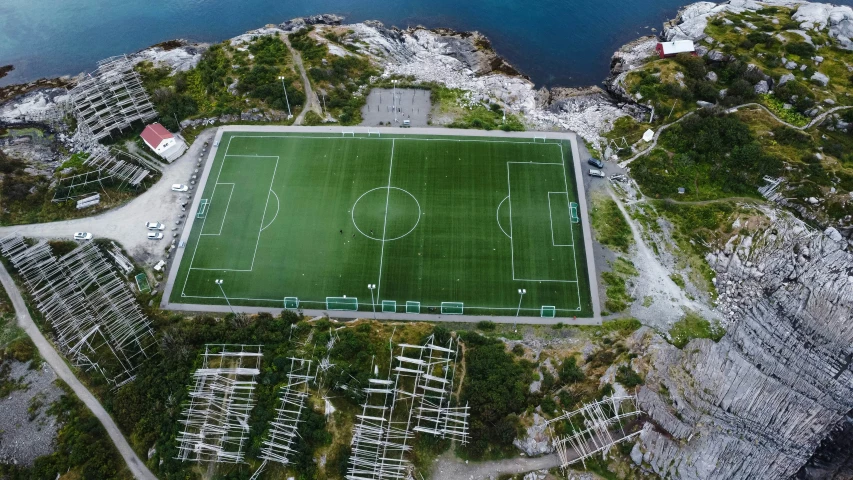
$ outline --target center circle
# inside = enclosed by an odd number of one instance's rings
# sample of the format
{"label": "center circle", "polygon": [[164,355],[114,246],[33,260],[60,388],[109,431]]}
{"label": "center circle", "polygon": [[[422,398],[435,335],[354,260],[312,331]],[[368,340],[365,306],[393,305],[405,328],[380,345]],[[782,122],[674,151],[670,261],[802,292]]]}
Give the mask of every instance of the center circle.
{"label": "center circle", "polygon": [[410,192],[397,187],[377,187],[362,194],[356,201],[352,208],[352,220],[355,227],[363,236],[378,241],[392,241],[405,237],[417,227],[421,216],[421,209],[418,201]]}

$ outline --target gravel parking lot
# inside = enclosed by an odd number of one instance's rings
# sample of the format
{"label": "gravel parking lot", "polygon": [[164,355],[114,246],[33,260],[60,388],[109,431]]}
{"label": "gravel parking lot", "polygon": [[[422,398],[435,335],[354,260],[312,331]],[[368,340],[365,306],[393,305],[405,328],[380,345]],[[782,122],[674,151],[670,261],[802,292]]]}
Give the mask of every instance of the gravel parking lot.
{"label": "gravel parking lot", "polygon": [[[164,258],[166,250],[174,240],[176,243],[187,219],[181,205],[186,202],[188,207],[196,189],[183,193],[171,192],[171,185],[176,183],[191,184],[196,169],[200,171],[204,164],[197,166],[204,142],[212,140],[215,129],[212,128],[202,133],[187,152],[180,158],[163,169],[162,178],[145,192],[125,205],[96,216],[79,219],[39,224],[0,227],[0,237],[16,232],[28,237],[71,240],[74,232],[84,231],[92,233],[95,238],[104,237],[119,241],[133,257],[149,266]],[[145,223],[155,221],[166,224],[163,240],[148,240]]]}

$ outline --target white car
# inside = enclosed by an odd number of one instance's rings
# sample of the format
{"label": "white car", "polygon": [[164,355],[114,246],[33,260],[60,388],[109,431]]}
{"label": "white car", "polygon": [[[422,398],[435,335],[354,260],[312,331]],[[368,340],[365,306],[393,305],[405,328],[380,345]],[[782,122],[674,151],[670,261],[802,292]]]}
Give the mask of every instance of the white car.
{"label": "white car", "polygon": [[591,169],[589,171],[589,176],[596,177],[604,178],[605,176],[604,172],[601,171],[601,170]]}
{"label": "white car", "polygon": [[150,230],[157,230],[161,231],[164,230],[165,226],[164,224],[157,222],[147,222],[146,224],[146,228]]}
{"label": "white car", "polygon": [[179,192],[185,192],[189,189],[187,185],[183,184],[173,184],[171,188],[172,191]]}
{"label": "white car", "polygon": [[82,240],[90,240],[94,237],[91,233],[87,232],[75,232],[74,235],[74,239],[79,241]]}
{"label": "white car", "polygon": [[159,240],[163,238],[163,234],[159,232],[149,232],[146,237],[150,240]]}

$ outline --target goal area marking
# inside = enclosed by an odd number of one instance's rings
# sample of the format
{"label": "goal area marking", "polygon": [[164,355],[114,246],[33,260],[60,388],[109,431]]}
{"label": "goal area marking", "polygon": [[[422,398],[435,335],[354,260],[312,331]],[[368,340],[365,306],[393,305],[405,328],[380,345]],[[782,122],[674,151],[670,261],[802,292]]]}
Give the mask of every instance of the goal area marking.
{"label": "goal area marking", "polygon": [[198,209],[196,218],[205,218],[209,205],[209,200],[207,199],[201,199],[201,201]]}
{"label": "goal area marking", "polygon": [[464,311],[464,302],[441,302],[441,313],[451,315],[462,315]]}
{"label": "goal area marking", "polygon": [[381,311],[384,313],[396,313],[396,301],[392,300],[382,300],[381,305]]}
{"label": "goal area marking", "polygon": [[420,313],[421,303],[416,301],[407,301],[406,304],[406,312],[404,313],[411,314],[418,314]]}
{"label": "goal area marking", "polygon": [[328,310],[339,311],[358,311],[358,299],[355,297],[347,297],[326,297],[326,307]]}
{"label": "goal area marking", "polygon": [[299,307],[299,301],[298,297],[285,297],[284,300],[284,308],[287,309],[298,309]]}

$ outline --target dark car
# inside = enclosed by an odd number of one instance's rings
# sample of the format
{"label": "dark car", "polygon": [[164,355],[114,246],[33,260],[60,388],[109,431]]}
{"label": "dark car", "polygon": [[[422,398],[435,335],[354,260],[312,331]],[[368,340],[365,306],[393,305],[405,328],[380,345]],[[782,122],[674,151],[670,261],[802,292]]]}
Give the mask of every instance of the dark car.
{"label": "dark car", "polygon": [[596,167],[600,169],[604,168],[604,163],[600,160],[595,158],[591,158],[589,159],[588,160],[588,164]]}

